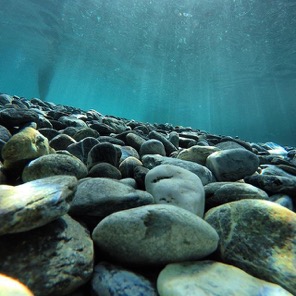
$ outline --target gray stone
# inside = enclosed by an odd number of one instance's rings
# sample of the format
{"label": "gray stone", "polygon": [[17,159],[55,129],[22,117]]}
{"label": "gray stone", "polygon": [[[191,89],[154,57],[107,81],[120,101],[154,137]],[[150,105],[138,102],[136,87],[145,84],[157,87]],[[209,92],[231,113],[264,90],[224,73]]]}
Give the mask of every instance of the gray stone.
{"label": "gray stone", "polygon": [[59,134],[52,139],[51,139],[49,143],[51,147],[55,149],[56,150],[66,150],[68,146],[76,142],[71,136],[64,134]]}
{"label": "gray stone", "polygon": [[154,203],[153,197],[148,192],[137,190],[118,181],[105,178],[88,178],[90,179],[82,180],[78,186],[72,202],[71,207],[69,212],[74,215],[82,215],[95,216],[101,218],[103,218],[112,213],[118,211],[149,204]]}
{"label": "gray stone", "polygon": [[249,184],[237,182],[216,182],[208,184],[203,188],[205,189],[206,203],[206,207],[207,209],[224,204],[228,202],[237,201],[243,199],[258,199],[269,200],[268,194],[264,191],[256,187]]}
{"label": "gray stone", "polygon": [[61,116],[59,119],[59,121],[67,126],[70,126],[80,128],[87,128],[87,124],[82,120],[77,118],[74,116]]}
{"label": "gray stone", "polygon": [[26,231],[42,226],[54,220],[67,213],[70,207],[70,203],[76,188],[77,181],[75,177],[65,176],[56,176],[33,181],[17,186],[0,185],[0,235],[8,233],[14,233]]}
{"label": "gray stone", "polygon": [[156,204],[171,204],[187,210],[203,218],[205,203],[205,192],[201,181],[199,177],[193,173],[180,167],[169,165],[159,165],[149,171],[146,176],[145,183],[146,190],[153,195]]}
{"label": "gray stone", "polygon": [[100,136],[98,132],[97,131],[93,129],[88,127],[89,128],[83,128],[77,131],[73,136],[73,137],[77,142],[82,140],[88,137],[94,138],[98,138]]}
{"label": "gray stone", "polygon": [[191,295],[206,296],[210,295],[221,296],[230,295],[249,296],[253,295],[276,296],[293,296],[290,293],[278,285],[261,280],[248,274],[240,269],[233,266],[217,262],[207,260],[206,261],[169,264],[160,272],[157,282],[157,287],[160,296],[184,296]]}
{"label": "gray stone", "polygon": [[129,178],[129,177],[133,178],[134,176],[134,169],[139,166],[141,166],[143,165],[141,161],[135,157],[129,156],[120,163],[119,168],[120,171],[123,178]]}
{"label": "gray stone", "polygon": [[177,151],[177,148],[164,136],[156,131],[151,131],[148,136],[150,139],[154,139],[158,140],[163,143],[163,144],[165,148],[166,154],[169,155],[175,151]]}
{"label": "gray stone", "polygon": [[145,143],[145,140],[140,136],[135,133],[128,133],[126,136],[126,138],[127,144],[131,146],[138,151],[139,151],[142,144]]}
{"label": "gray stone", "polygon": [[157,155],[145,155],[142,157],[142,161],[143,165],[149,169],[151,169],[157,166],[162,164],[163,165],[165,164],[178,166],[182,168],[186,169],[197,175],[201,180],[203,185],[205,185],[209,183],[216,181],[215,180],[211,171],[206,167],[190,161],[188,161]]}
{"label": "gray stone", "polygon": [[104,262],[103,262],[95,266],[94,273],[91,284],[93,296],[116,296],[124,294],[124,296],[157,296],[157,292],[150,282],[142,276],[118,266]]}
{"label": "gray stone", "polygon": [[64,216],[42,227],[27,232],[2,236],[0,238],[0,273],[6,274],[17,279],[30,288],[35,296],[60,295],[66,295],[85,283],[90,279],[93,269],[93,243],[87,231],[79,223],[72,219],[67,215]]}
{"label": "gray stone", "polygon": [[92,236],[95,243],[100,249],[109,254],[113,258],[122,262],[145,265],[156,264],[165,264],[175,262],[201,259],[215,251],[217,247],[219,237],[214,229],[201,218],[184,209],[171,205],[158,205],[160,204],[138,207],[133,209],[117,212],[108,216],[100,222],[94,230]]}
{"label": "gray stone", "polygon": [[158,154],[164,156],[166,155],[165,147],[161,141],[155,139],[151,139],[146,141],[141,145],[139,152],[140,156],[142,157],[143,155],[150,154]]}
{"label": "gray stone", "polygon": [[296,258],[296,214],[293,212],[273,202],[261,200],[242,200],[222,205],[211,209],[206,213],[205,220],[213,226],[219,234],[220,240],[217,254],[223,262],[237,266],[252,275],[270,282],[278,284],[293,294],[296,294],[296,270],[295,266]]}
{"label": "gray stone", "polygon": [[139,155],[137,151],[137,150],[130,146],[118,146],[118,147],[121,151],[120,163],[126,159],[126,158],[130,157],[134,157],[138,159],[140,159]]}
{"label": "gray stone", "polygon": [[76,157],[64,154],[48,154],[50,155],[45,155],[38,158],[30,162],[24,169],[22,175],[22,180],[25,182],[56,175],[66,175],[75,176],[78,180],[86,176],[88,172],[86,166]]}
{"label": "gray stone", "polygon": [[240,149],[233,149],[215,152],[208,156],[206,162],[206,166],[211,170],[218,181],[236,181],[252,174],[255,173],[259,165],[259,158],[253,153],[245,149],[238,148]]}
{"label": "gray stone", "polygon": [[119,133],[123,132],[127,130],[130,130],[130,127],[129,127],[121,120],[115,118],[109,117],[103,117],[102,120],[103,123],[106,124],[113,129],[115,133]]}

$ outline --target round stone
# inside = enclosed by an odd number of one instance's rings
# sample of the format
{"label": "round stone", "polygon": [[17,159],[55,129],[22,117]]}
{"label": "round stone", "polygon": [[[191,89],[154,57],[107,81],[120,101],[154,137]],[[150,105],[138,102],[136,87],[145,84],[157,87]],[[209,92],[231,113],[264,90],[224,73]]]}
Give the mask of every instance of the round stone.
{"label": "round stone", "polygon": [[152,139],[145,141],[141,146],[139,152],[140,156],[142,156],[148,154],[158,154],[164,156],[166,155],[166,152],[163,143],[158,140],[154,139]]}

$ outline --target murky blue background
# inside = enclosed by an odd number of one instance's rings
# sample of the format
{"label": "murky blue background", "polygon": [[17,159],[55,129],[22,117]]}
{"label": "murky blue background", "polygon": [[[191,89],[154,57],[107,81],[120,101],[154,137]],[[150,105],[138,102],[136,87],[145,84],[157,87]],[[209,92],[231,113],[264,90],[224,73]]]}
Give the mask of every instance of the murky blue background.
{"label": "murky blue background", "polygon": [[296,145],[296,37],[296,0],[153,0],[0,0],[0,92],[24,96],[28,98],[37,97],[48,101],[80,107],[85,110],[93,108],[102,113],[143,121],[168,123],[202,129],[212,133],[237,136],[244,140],[261,142],[273,141],[283,145]]}

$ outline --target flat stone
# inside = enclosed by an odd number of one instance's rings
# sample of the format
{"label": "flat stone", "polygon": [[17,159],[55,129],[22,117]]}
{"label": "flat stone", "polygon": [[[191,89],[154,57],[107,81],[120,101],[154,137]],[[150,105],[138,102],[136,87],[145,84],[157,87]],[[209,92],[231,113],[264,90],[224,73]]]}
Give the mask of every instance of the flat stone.
{"label": "flat stone", "polygon": [[95,216],[100,218],[104,218],[108,215],[117,211],[128,209],[153,203],[154,201],[153,197],[148,192],[137,190],[118,181],[106,178],[90,178],[82,181],[78,186],[71,205],[70,214],[75,215],[80,215]]}
{"label": "flat stone", "polygon": [[211,170],[218,181],[236,181],[252,174],[255,173],[259,165],[259,158],[253,153],[245,149],[239,148],[237,149],[232,149],[215,152],[208,156],[206,162],[206,166]]}
{"label": "flat stone", "polygon": [[0,235],[8,233],[14,233],[26,231],[42,226],[54,220],[67,213],[70,207],[70,203],[73,197],[76,187],[77,181],[75,177],[65,176],[55,176],[30,182],[17,186],[0,185]]}
{"label": "flat stone", "polygon": [[22,181],[26,182],[34,180],[51,176],[62,175],[67,175],[74,176],[79,179],[86,177],[88,172],[86,166],[77,158],[73,156],[65,154],[48,154],[50,155],[45,155],[38,158],[30,162],[24,169],[22,175]]}
{"label": "flat stone", "polygon": [[160,272],[157,282],[157,288],[160,296],[177,296],[198,295],[202,296],[211,295],[220,296],[231,295],[248,296],[252,295],[279,296],[293,296],[290,293],[278,285],[264,281],[250,275],[236,267],[218,262],[206,260],[208,261],[203,261],[169,264]]}
{"label": "flat stone", "polygon": [[205,146],[195,145],[187,149],[182,150],[178,155],[177,158],[183,160],[195,162],[201,165],[205,166],[207,157],[214,152],[220,151],[220,149],[214,146]]}
{"label": "flat stone", "polygon": [[156,204],[170,204],[178,206],[195,214],[201,217],[204,215],[205,199],[205,194],[203,185],[199,177],[193,173],[180,167],[169,165],[159,165],[149,171],[145,178],[145,186],[147,191],[153,195]]}
{"label": "flat stone", "polygon": [[208,184],[203,188],[205,189],[206,203],[206,207],[207,209],[224,204],[229,202],[236,201],[244,199],[258,199],[269,200],[268,194],[264,191],[256,187],[249,184],[237,182],[216,182]]}
{"label": "flat stone", "polygon": [[206,213],[205,220],[213,226],[218,233],[220,238],[218,250],[218,254],[223,262],[237,266],[252,275],[270,282],[278,284],[293,294],[296,294],[296,214],[293,212],[273,202],[261,200],[242,200],[222,205],[211,209]]}
{"label": "flat stone", "polygon": [[108,216],[100,222],[94,230],[92,236],[95,243],[102,251],[106,252],[113,258],[122,262],[133,264],[148,265],[152,264],[156,265],[182,261],[201,259],[215,251],[217,247],[219,237],[214,229],[201,218],[182,208],[171,205],[160,205],[158,204],[139,207],[114,213]]}
{"label": "flat stone", "polygon": [[150,282],[142,276],[138,274],[123,268],[106,262],[103,262],[95,266],[94,273],[91,284],[92,289],[91,289],[94,296],[116,296],[124,294],[124,296],[157,296],[157,292]]}
{"label": "flat stone", "polygon": [[64,216],[42,227],[27,232],[14,234],[6,235],[0,237],[0,272],[10,276],[20,281],[31,289],[35,296],[62,295],[67,295],[88,281],[92,275],[93,267],[93,243],[86,229],[67,215]]}
{"label": "flat stone", "polygon": [[4,160],[4,167],[7,169],[15,169],[19,163],[27,160],[31,160],[43,155],[46,155],[54,152],[54,150],[49,146],[48,139],[45,137],[35,129],[31,127],[27,127],[22,130],[16,134],[11,137],[9,141],[5,144],[2,150],[2,157]]}
{"label": "flat stone", "polygon": [[211,171],[206,167],[196,163],[189,161],[174,158],[157,155],[153,155],[149,154],[151,155],[144,155],[142,158],[142,162],[144,166],[150,169],[151,169],[159,165],[164,165],[166,164],[170,165],[174,165],[188,170],[197,175],[200,179],[201,180],[203,185],[216,181]]}

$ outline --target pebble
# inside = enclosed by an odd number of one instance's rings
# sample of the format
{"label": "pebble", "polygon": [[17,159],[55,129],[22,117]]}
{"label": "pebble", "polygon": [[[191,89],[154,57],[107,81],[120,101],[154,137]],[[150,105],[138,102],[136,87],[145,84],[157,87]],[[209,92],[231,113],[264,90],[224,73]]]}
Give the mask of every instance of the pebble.
{"label": "pebble", "polygon": [[169,155],[175,151],[177,151],[177,148],[164,136],[156,131],[151,131],[148,136],[150,139],[154,139],[158,140],[163,143],[163,144],[165,148],[166,154]]}
{"label": "pebble", "polygon": [[122,178],[122,175],[119,169],[112,165],[108,163],[103,162],[101,163],[96,164],[89,170],[88,177],[101,177],[105,178],[118,179],[118,180]]}
{"label": "pebble", "polygon": [[296,214],[293,212],[273,202],[261,200],[242,200],[229,203],[213,208],[206,213],[205,220],[215,228],[220,237],[218,251],[219,256],[223,262],[233,265],[240,268],[250,274],[264,280],[278,284],[293,294],[296,294],[296,234]]}
{"label": "pebble", "polygon": [[253,153],[245,149],[239,148],[237,149],[232,149],[215,152],[208,156],[206,161],[206,165],[212,172],[218,181],[236,181],[252,174],[255,173],[259,165],[259,158]]}
{"label": "pebble", "polygon": [[211,171],[206,167],[192,162],[174,158],[166,157],[158,155],[144,155],[142,158],[142,162],[144,166],[150,169],[162,164],[174,165],[188,170],[198,176],[202,182],[203,186],[209,183],[216,181],[215,180]]}
{"label": "pebble", "polygon": [[40,179],[17,186],[0,185],[0,207],[1,211],[0,220],[0,235],[8,233],[14,233],[27,231],[44,225],[54,220],[67,213],[70,207],[70,203],[73,197],[76,187],[77,181],[75,177],[67,176],[56,176],[54,177]]}
{"label": "pebble", "polygon": [[49,143],[50,147],[51,147],[56,150],[66,150],[68,146],[76,142],[72,137],[66,134],[59,134],[52,139],[51,139]]}
{"label": "pebble", "polygon": [[164,156],[166,155],[165,147],[161,141],[154,139],[150,139],[152,140],[148,140],[143,143],[140,148],[139,153],[142,158],[143,155],[150,154],[158,154]]}
{"label": "pebble", "polygon": [[38,158],[30,162],[24,169],[22,175],[22,181],[26,182],[34,180],[51,176],[62,175],[67,175],[74,176],[79,179],[86,177],[88,173],[86,166],[80,160],[74,156],[65,154],[48,154],[50,155],[45,155]]}
{"label": "pebble", "polygon": [[95,130],[88,127],[87,128],[83,128],[79,130],[73,135],[73,140],[74,138],[77,142],[82,140],[88,137],[94,138],[98,138],[99,137],[99,133]]}
{"label": "pebble", "polygon": [[149,281],[142,276],[119,266],[105,262],[102,262],[95,266],[94,271],[94,275],[91,282],[92,292],[94,296],[117,296],[121,295],[128,296],[157,296],[156,290]]}
{"label": "pebble", "polygon": [[6,235],[0,237],[0,273],[7,274],[28,286],[35,296],[65,295],[73,291],[90,280],[93,270],[93,264],[94,256],[93,243],[86,229],[67,215],[64,216],[42,227],[22,233]]}
{"label": "pebble", "polygon": [[140,136],[135,133],[128,133],[126,136],[126,140],[127,144],[131,146],[138,151],[140,150],[141,145],[145,143],[146,141]]}
{"label": "pebble", "polygon": [[203,185],[199,177],[193,173],[183,168],[171,165],[159,165],[150,170],[145,177],[145,186],[147,191],[153,195],[156,204],[169,204],[177,206],[189,211],[201,217],[204,215],[205,201],[205,194]]}
{"label": "pebble", "polygon": [[211,295],[220,296],[231,295],[248,296],[252,295],[281,296],[293,296],[289,292],[277,285],[257,278],[250,275],[237,267],[214,261],[207,260],[205,261],[201,261],[169,264],[160,273],[157,280],[157,287],[160,296],[178,296],[197,295],[204,296]]}
{"label": "pebble", "polygon": [[204,258],[216,250],[219,238],[215,230],[201,218],[182,208],[171,205],[162,205],[158,204],[144,206],[117,212],[108,216],[99,223],[93,231],[92,236],[95,244],[103,251],[107,253],[113,258],[121,262],[144,265],[156,265]]}
{"label": "pebble", "polygon": [[24,109],[15,108],[11,107],[12,108],[5,108],[1,110],[0,111],[0,125],[2,125],[6,127],[6,128],[18,126],[21,126],[27,123],[34,122],[38,123],[38,118],[39,120],[38,114],[35,112],[30,110]]}
{"label": "pebble", "polygon": [[7,142],[12,136],[9,130],[5,127],[1,125],[0,126],[0,139],[5,142]]}
{"label": "pebble", "polygon": [[82,180],[78,186],[69,211],[71,215],[82,215],[99,217],[101,219],[113,213],[118,211],[132,208],[154,203],[152,195],[144,191],[138,190],[114,180],[106,178],[90,178],[88,179]]}
{"label": "pebble", "polygon": [[143,165],[141,161],[138,159],[132,156],[129,156],[120,163],[119,168],[120,171],[123,178],[135,177],[134,176],[134,171],[136,167],[141,166]]}

